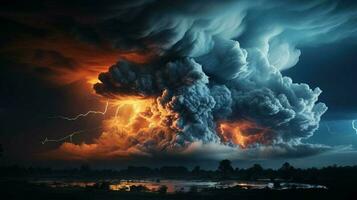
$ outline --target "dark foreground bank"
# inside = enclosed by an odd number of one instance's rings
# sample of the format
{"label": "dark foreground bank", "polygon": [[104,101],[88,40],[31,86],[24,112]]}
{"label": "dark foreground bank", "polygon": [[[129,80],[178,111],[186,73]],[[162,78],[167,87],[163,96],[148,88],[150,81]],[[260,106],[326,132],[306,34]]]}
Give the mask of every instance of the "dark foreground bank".
{"label": "dark foreground bank", "polygon": [[30,200],[34,199],[39,200],[43,199],[48,200],[52,199],[55,200],[69,200],[73,199],[84,200],[103,200],[126,199],[130,200],[155,199],[196,199],[213,199],[217,200],[228,199],[261,199],[282,199],[287,200],[300,199],[342,199],[355,200],[357,195],[357,190],[352,186],[348,186],[344,188],[336,188],[327,190],[321,189],[307,189],[302,190],[298,189],[280,190],[261,189],[259,190],[246,190],[236,187],[224,189],[207,189],[199,192],[193,191],[185,193],[167,193],[139,191],[126,192],[124,191],[113,191],[91,188],[53,188],[42,185],[34,184],[24,181],[1,181],[0,183],[1,199],[24,200]]}

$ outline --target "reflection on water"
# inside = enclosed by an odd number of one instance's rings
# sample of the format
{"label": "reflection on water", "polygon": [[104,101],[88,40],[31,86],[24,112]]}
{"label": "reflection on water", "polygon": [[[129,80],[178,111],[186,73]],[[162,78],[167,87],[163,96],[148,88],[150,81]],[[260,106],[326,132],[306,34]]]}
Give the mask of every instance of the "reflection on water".
{"label": "reflection on water", "polygon": [[[166,186],[167,188],[167,192],[171,193],[174,192],[187,192],[193,187],[197,188],[199,190],[205,188],[212,188],[216,186],[217,182],[207,181],[203,181],[181,180],[162,180],[158,182],[156,181],[138,180],[132,181],[128,180],[124,180],[120,182],[115,184],[111,184],[110,186],[110,190],[121,190],[125,189],[126,191],[130,191],[130,187],[132,186],[136,186],[140,185],[144,186],[150,190],[151,191],[156,191],[162,186]],[[229,187],[228,185],[225,187]]]}
{"label": "reflection on water", "polygon": [[217,188],[221,189],[234,187],[238,187],[242,189],[264,189],[266,188],[279,190],[290,189],[327,189],[325,186],[319,185],[286,182],[274,183],[267,181],[258,181],[254,182],[242,181],[211,181],[189,180],[124,180],[110,180],[94,182],[95,181],[54,181],[36,181],[36,183],[42,183],[54,188],[63,187],[79,187],[83,188],[88,187],[94,187],[100,185],[100,188],[104,189],[108,189],[114,191],[130,191],[132,187],[139,186],[145,186],[142,188],[146,188],[150,191],[158,191],[159,187],[166,186],[167,188],[167,192],[171,193],[176,192],[187,192],[193,189],[197,191],[201,191],[202,189],[213,188]]}
{"label": "reflection on water", "polygon": [[40,184],[44,184],[51,187],[55,188],[66,187],[78,187],[82,188],[87,187],[92,187],[96,185],[97,183],[98,182],[90,181],[72,181],[54,180],[43,180],[39,181],[32,181],[32,183]]}

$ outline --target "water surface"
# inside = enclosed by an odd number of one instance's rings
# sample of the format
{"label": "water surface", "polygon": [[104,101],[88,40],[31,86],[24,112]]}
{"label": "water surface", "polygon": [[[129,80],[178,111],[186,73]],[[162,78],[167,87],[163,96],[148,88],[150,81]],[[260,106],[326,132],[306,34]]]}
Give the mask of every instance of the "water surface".
{"label": "water surface", "polygon": [[94,187],[101,184],[105,183],[108,187],[107,189],[114,191],[130,191],[133,186],[142,186],[146,187],[150,191],[157,191],[160,187],[165,186],[167,187],[167,192],[171,193],[178,192],[187,192],[194,189],[194,190],[201,191],[202,189],[213,188],[219,188],[221,189],[234,187],[238,187],[242,189],[266,189],[266,188],[279,190],[290,189],[294,188],[297,189],[328,189],[324,186],[320,185],[297,183],[285,182],[280,182],[278,185],[268,181],[237,181],[233,180],[221,181],[213,181],[191,180],[171,180],[165,179],[163,180],[115,180],[93,181],[79,181],[67,180],[55,181],[51,180],[43,181],[36,181],[36,183],[42,183],[54,188],[63,187],[79,187],[83,188],[88,187]]}

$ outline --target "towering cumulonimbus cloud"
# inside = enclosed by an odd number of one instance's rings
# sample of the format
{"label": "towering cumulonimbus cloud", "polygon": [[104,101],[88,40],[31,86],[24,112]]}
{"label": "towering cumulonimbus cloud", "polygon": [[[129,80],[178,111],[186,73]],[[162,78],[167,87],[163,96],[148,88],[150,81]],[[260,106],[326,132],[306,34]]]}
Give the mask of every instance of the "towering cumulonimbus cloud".
{"label": "towering cumulonimbus cloud", "polygon": [[302,149],[309,154],[320,150],[306,150],[311,148],[324,149],[328,148],[326,146],[305,144],[300,140],[310,137],[319,126],[320,119],[327,109],[326,105],[317,101],[321,92],[319,88],[312,89],[306,84],[294,83],[292,79],[282,75],[281,71],[296,65],[301,54],[296,46],[316,45],[353,37],[356,14],[344,7],[331,1],[284,1],[280,0],[264,1],[211,1],[187,1],[183,2],[159,1],[139,2],[119,8],[99,24],[100,29],[118,48],[128,51],[151,51],[155,55],[150,62],[142,64],[125,61],[121,61],[110,67],[109,71],[99,75],[100,83],[93,86],[98,94],[111,98],[130,95],[155,98],[159,106],[173,113],[167,125],[175,128],[175,139],[170,138],[170,146],[190,147],[194,144],[215,144],[241,148],[275,151],[271,148],[277,147],[279,152]]}

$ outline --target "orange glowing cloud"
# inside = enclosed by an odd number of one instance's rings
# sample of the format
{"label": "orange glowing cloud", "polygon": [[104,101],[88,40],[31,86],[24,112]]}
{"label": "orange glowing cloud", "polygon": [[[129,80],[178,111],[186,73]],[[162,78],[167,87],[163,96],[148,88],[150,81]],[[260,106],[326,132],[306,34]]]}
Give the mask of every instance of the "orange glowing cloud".
{"label": "orange glowing cloud", "polygon": [[246,148],[254,144],[265,144],[269,142],[271,140],[268,140],[269,134],[269,128],[264,128],[259,126],[253,122],[247,121],[240,121],[238,122],[223,122],[218,125],[218,132],[221,138],[224,143],[228,143],[230,142],[234,144],[238,145],[242,148]]}
{"label": "orange glowing cloud", "polygon": [[43,78],[50,81],[55,84],[61,85],[66,84],[80,80],[85,80],[92,84],[97,83],[99,73],[107,71],[109,67],[117,62],[118,60],[123,59],[138,63],[146,63],[154,56],[149,53],[126,52],[116,49],[105,43],[95,45],[83,42],[73,38],[63,35],[57,35],[52,38],[43,39],[29,38],[25,40],[19,40],[9,45],[5,48],[0,49],[0,53],[8,55],[18,62],[21,63],[25,70],[32,72],[35,72]]}
{"label": "orange glowing cloud", "polygon": [[113,115],[107,119],[103,121],[103,133],[91,144],[83,144],[63,143],[60,148],[50,153],[52,157],[66,159],[105,159],[130,157],[132,155],[149,155],[151,151],[160,151],[171,147],[174,143],[178,131],[173,122],[177,119],[177,115],[158,104],[154,98],[148,98],[128,97],[116,100],[110,103]]}

